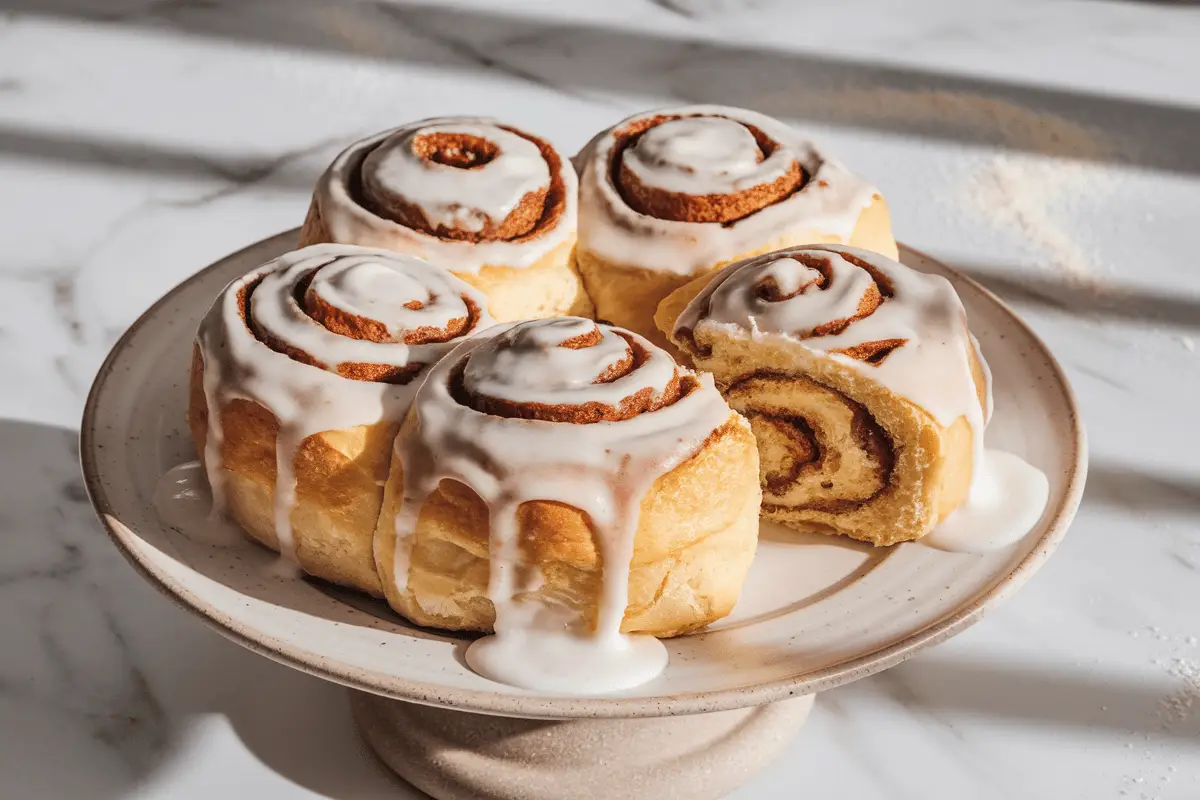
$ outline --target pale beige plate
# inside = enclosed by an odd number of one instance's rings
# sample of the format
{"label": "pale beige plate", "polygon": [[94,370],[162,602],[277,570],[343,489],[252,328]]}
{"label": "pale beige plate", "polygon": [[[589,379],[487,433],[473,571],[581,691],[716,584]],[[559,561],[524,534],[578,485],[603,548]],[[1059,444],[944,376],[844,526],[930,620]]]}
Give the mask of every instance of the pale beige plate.
{"label": "pale beige plate", "polygon": [[246,542],[222,547],[196,540],[161,523],[151,503],[157,479],[167,468],[195,457],[185,426],[185,389],[192,339],[199,318],[225,283],[293,246],[296,234],[291,231],[256,244],[209,267],[181,284],[144,314],[120,340],[101,369],[87,403],[82,432],[82,461],[91,498],[115,542],[152,583],[236,641],[291,666],[377,695],[480,713],[544,719],[654,717],[746,708],[824,690],[877,672],[964,629],[1017,589],[1045,561],[1064,534],[1081,496],[1085,469],[1085,438],[1065,376],[1043,344],[1009,309],[981,287],[908,248],[902,260],[918,269],[945,274],[958,287],[995,378],[995,415],[987,431],[988,445],[1019,454],[1049,475],[1050,503],[1037,527],[1013,548],[983,555],[953,554],[912,543],[881,551],[831,538],[799,535],[765,526],[753,572],[735,615],[705,632],[669,641],[670,665],[661,679],[616,697],[563,697],[519,690],[480,678],[463,664],[466,639],[414,628],[393,615],[384,605],[311,582],[278,577],[271,569],[275,556]]}

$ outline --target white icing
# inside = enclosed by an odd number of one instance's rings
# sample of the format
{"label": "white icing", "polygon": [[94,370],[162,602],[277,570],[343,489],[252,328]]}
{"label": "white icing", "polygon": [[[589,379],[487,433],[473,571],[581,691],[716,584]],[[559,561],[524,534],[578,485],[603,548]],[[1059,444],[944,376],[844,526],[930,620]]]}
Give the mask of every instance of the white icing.
{"label": "white icing", "polygon": [[[444,478],[468,485],[489,505],[490,565],[489,596],[496,609],[495,635],[475,642],[466,655],[471,666],[494,680],[543,691],[595,694],[623,690],[652,679],[666,664],[665,648],[652,637],[620,633],[628,597],[629,569],[642,498],[656,479],[696,453],[713,431],[731,419],[731,412],[707,375],[699,377],[699,386],[670,405],[620,421],[574,424],[491,416],[456,402],[449,387],[454,370],[466,362],[462,378],[477,392],[497,398],[559,404],[612,403],[648,387],[659,397],[677,369],[669,356],[639,336],[623,332],[649,355],[645,362],[629,374],[607,384],[592,383],[629,345],[611,327],[578,318],[562,318],[497,326],[465,342],[433,369],[414,400],[415,423],[396,439],[396,453],[404,467],[403,501],[396,521],[395,572],[397,588],[406,592],[413,536],[422,503]],[[535,567],[523,561],[517,546],[517,508],[531,500],[557,501],[585,511],[595,528],[603,571],[595,629],[585,631],[578,613],[527,593],[541,583]],[[599,328],[604,338],[596,346],[573,349],[554,346]],[[436,607],[439,600],[413,595],[422,607]],[[552,355],[535,351],[538,346],[561,351]]]}
{"label": "white icing", "polygon": [[[336,372],[341,363],[365,363],[395,366],[428,365],[438,360],[459,341],[408,345],[398,341],[385,343],[357,340],[335,334],[306,315],[294,296],[298,283],[319,269],[308,289],[345,311],[359,310],[385,324],[394,337],[423,326],[442,327],[448,319],[468,318],[468,298],[478,314],[476,330],[491,324],[483,295],[442,269],[422,261],[395,253],[345,245],[316,245],[281,256],[229,284],[200,323],[197,340],[203,362],[203,385],[209,413],[205,453],[206,471],[213,494],[213,511],[220,515],[225,509],[226,480],[221,457],[223,434],[220,410],[235,399],[250,400],[268,409],[280,423],[276,441],[276,483],[274,489],[274,526],[282,556],[295,561],[290,515],[295,503],[296,483],[294,461],[302,441],[317,433],[385,422],[399,423],[420,383],[420,375],[402,385],[347,379]],[[266,346],[246,325],[239,307],[240,290],[258,282],[248,302],[249,316],[263,334],[308,354],[323,367],[301,363]],[[404,307],[413,300],[425,304],[421,310]]]}
{"label": "white icing", "polygon": [[[969,355],[977,346],[967,329],[966,312],[952,285],[944,277],[918,272],[884,256],[857,247],[816,245],[786,249],[738,262],[722,270],[688,306],[675,322],[675,332],[686,329],[698,332],[708,325],[746,331],[753,337],[780,336],[853,369],[920,407],[945,428],[964,416],[971,427],[975,464],[982,464],[985,417],[971,369]],[[853,322],[840,333],[803,338],[820,325],[854,316],[864,291],[875,282],[868,272],[840,256],[844,252],[874,267],[888,282],[893,292],[869,315]],[[907,340],[875,365],[833,351],[847,349],[864,343],[892,339]],[[767,280],[774,280],[784,296],[804,287],[800,294],[777,301],[763,297],[755,288]],[[823,289],[813,281],[820,273],[791,256],[819,259],[829,269],[829,280]]]}
{"label": "white icing", "polygon": [[[344,258],[321,269],[311,282],[308,290],[328,304],[354,316],[367,318],[384,323],[392,339],[401,340],[406,333],[425,326],[442,328],[464,315],[465,307],[455,288],[460,284],[445,282],[440,287],[430,286],[428,271],[423,269],[417,272],[396,270],[393,266],[368,260]],[[386,356],[388,352],[373,352],[372,356]],[[420,308],[408,307],[412,303],[420,303]],[[396,351],[389,345],[386,351]]]}
{"label": "white icing", "polygon": [[194,541],[219,547],[233,546],[244,542],[244,538],[236,526],[228,520],[212,513],[212,493],[199,461],[188,461],[172,468],[162,475],[156,485],[152,502],[161,520]]}
{"label": "white icing", "polygon": [[993,383],[990,367],[983,355],[982,349],[978,340],[974,335],[970,333],[970,340],[977,362],[982,373],[986,388],[984,399],[984,422],[985,426],[990,422],[994,410]]}
{"label": "white icing", "polygon": [[[443,239],[383,218],[359,204],[354,195],[365,160],[386,143],[402,141],[431,130],[470,132],[496,142],[513,137],[538,150],[531,142],[502,128],[496,120],[476,117],[449,117],[423,120],[361,140],[340,153],[319,181],[314,196],[323,221],[337,242],[352,242],[411,254],[430,260],[458,273],[476,273],[485,265],[528,267],[575,236],[579,185],[571,162],[561,159],[561,177],[565,191],[564,211],[554,226],[535,235],[507,241],[468,242]],[[498,221],[508,215],[503,210],[514,197],[517,203],[524,194],[523,187],[548,185],[550,172],[539,151],[536,164],[532,164],[523,146],[514,152],[509,143],[510,158],[502,156],[477,169],[422,169],[396,166],[396,158],[383,158],[384,177],[393,191],[421,204],[431,222],[490,218]],[[487,176],[478,180],[471,173]]]}
{"label": "white icing", "polygon": [[643,184],[672,192],[699,196],[729,194],[772,182],[786,175],[797,158],[789,148],[780,148],[762,160],[759,144],[748,128],[738,122],[720,117],[686,117],[665,122],[650,129],[622,154],[622,165],[633,173]]}
{"label": "white icing", "polygon": [[[848,240],[860,215],[877,193],[876,189],[821,152],[794,129],[770,117],[747,110],[721,106],[697,105],[649,112],[631,117],[592,141],[576,160],[581,167],[579,245],[611,262],[682,275],[692,275],[793,234],[820,233]],[[647,131],[623,156],[624,164],[646,184],[670,191],[709,194],[739,191],[779,178],[792,162],[800,162],[809,180],[801,190],[732,224],[700,223],[660,219],[638,212],[627,205],[613,182],[612,162],[619,132],[640,121],[662,115],[684,118],[663,123]],[[757,146],[745,125],[753,125],[780,146],[761,163],[753,162]]]}
{"label": "white icing", "polygon": [[[459,124],[425,126],[400,131],[379,144],[362,162],[364,181],[392,196],[402,196],[410,204],[420,208],[429,224],[480,231],[489,221],[496,225],[510,214],[527,194],[550,188],[550,171],[537,145],[525,138],[493,125]],[[498,147],[499,153],[488,163],[468,169],[443,164],[419,156],[414,149],[415,138],[438,134],[464,134],[489,141]]]}
{"label": "white icing", "polygon": [[542,603],[511,604],[496,635],[478,640],[467,649],[466,658],[468,665],[482,675],[506,684],[560,694],[602,694],[633,688],[655,679],[667,666],[668,654],[664,645],[651,635],[594,636],[579,632],[574,612]]}
{"label": "white icing", "polygon": [[1048,501],[1049,485],[1045,474],[1013,454],[987,449],[975,475],[967,501],[944,520],[929,534],[921,539],[921,543],[942,550],[973,553],[990,551],[1009,546],[1023,538],[1039,521]]}
{"label": "white icing", "polygon": [[634,371],[608,383],[595,383],[594,379],[629,356],[628,341],[605,327],[599,344],[577,349],[558,347],[561,342],[593,329],[581,318],[565,317],[516,328],[482,345],[468,363],[464,373],[465,387],[473,393],[515,402],[578,405],[589,401],[615,406],[622,400],[647,387],[661,388],[666,386],[678,369],[674,360],[660,349],[649,350],[649,359]]}
{"label": "white icing", "polygon": [[[246,540],[240,529],[228,517],[214,513],[212,492],[200,461],[189,461],[175,466],[162,475],[156,485],[152,503],[161,520],[192,541],[214,547],[227,548],[244,545]],[[280,558],[273,561],[265,571],[268,575],[287,580],[299,578],[302,574],[295,563],[285,558]]]}

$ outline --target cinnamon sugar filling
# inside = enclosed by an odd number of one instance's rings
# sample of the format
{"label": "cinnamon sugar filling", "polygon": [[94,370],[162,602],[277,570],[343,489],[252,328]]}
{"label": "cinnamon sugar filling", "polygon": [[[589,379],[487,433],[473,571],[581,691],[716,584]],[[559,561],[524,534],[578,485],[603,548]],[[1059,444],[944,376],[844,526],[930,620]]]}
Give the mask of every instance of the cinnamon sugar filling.
{"label": "cinnamon sugar filling", "polygon": [[[757,399],[764,389],[774,384],[787,387],[799,382],[808,382],[830,392],[834,390],[805,376],[762,369],[738,379],[723,392],[732,407],[748,419],[760,447],[760,474],[765,492],[763,508],[768,510],[801,509],[833,513],[845,513],[870,503],[890,488],[895,459],[891,439],[864,406],[838,393],[838,402],[850,412],[849,439],[860,453],[863,463],[872,465],[870,474],[848,484],[843,472],[850,455],[829,445],[839,433],[826,429],[826,421],[814,414],[800,416],[795,409],[778,408]],[[815,497],[800,503],[784,503],[779,501],[798,486],[810,488],[810,494],[833,496]]]}

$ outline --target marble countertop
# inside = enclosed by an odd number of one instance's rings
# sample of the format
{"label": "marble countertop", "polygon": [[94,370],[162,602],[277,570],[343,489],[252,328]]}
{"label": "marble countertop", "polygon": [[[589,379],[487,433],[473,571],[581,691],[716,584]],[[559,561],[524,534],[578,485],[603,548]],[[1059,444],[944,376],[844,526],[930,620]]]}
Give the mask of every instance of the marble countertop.
{"label": "marble countertop", "polygon": [[186,275],[246,243],[300,223],[315,176],[345,142],[417,116],[462,112],[498,115],[543,133],[569,151],[628,112],[675,101],[738,103],[796,121],[888,196],[900,239],[956,264],[1012,302],[1059,355],[1077,390],[1092,442],[1091,474],[1082,510],[1058,555],[1015,599],[965,634],[886,673],[820,696],[813,719],[783,757],[733,797],[742,800],[809,796],[861,800],[989,798],[1200,798],[1200,353],[1200,59],[1200,9],[1185,3],[1090,0],[984,2],[849,0],[817,9],[784,0],[691,0],[382,2],[327,0],[0,0],[0,376],[0,795],[9,798],[414,798],[362,749],[341,690],[256,656],[210,631],[150,589],[122,560],[91,516],[77,467],[76,429],[90,379],[113,341],[146,306]]}

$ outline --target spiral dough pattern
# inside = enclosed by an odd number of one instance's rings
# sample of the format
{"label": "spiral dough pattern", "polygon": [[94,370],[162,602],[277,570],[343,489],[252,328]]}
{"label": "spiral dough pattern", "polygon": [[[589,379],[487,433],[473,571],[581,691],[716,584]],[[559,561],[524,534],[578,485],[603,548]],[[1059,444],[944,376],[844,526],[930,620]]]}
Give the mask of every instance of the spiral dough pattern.
{"label": "spiral dough pattern", "polygon": [[580,246],[615,264],[626,264],[661,272],[690,275],[802,232],[829,234],[848,241],[861,213],[876,197],[876,190],[820,151],[790,127],[769,117],[746,110],[719,106],[690,106],[631,117],[595,139],[579,157],[582,165]]}
{"label": "spiral dough pattern", "polygon": [[458,273],[474,273],[488,265],[527,267],[572,238],[575,231],[577,180],[573,169],[548,142],[489,118],[449,117],[423,120],[358,142],[339,155],[318,183],[314,208],[332,240],[408,252],[437,262]]}

